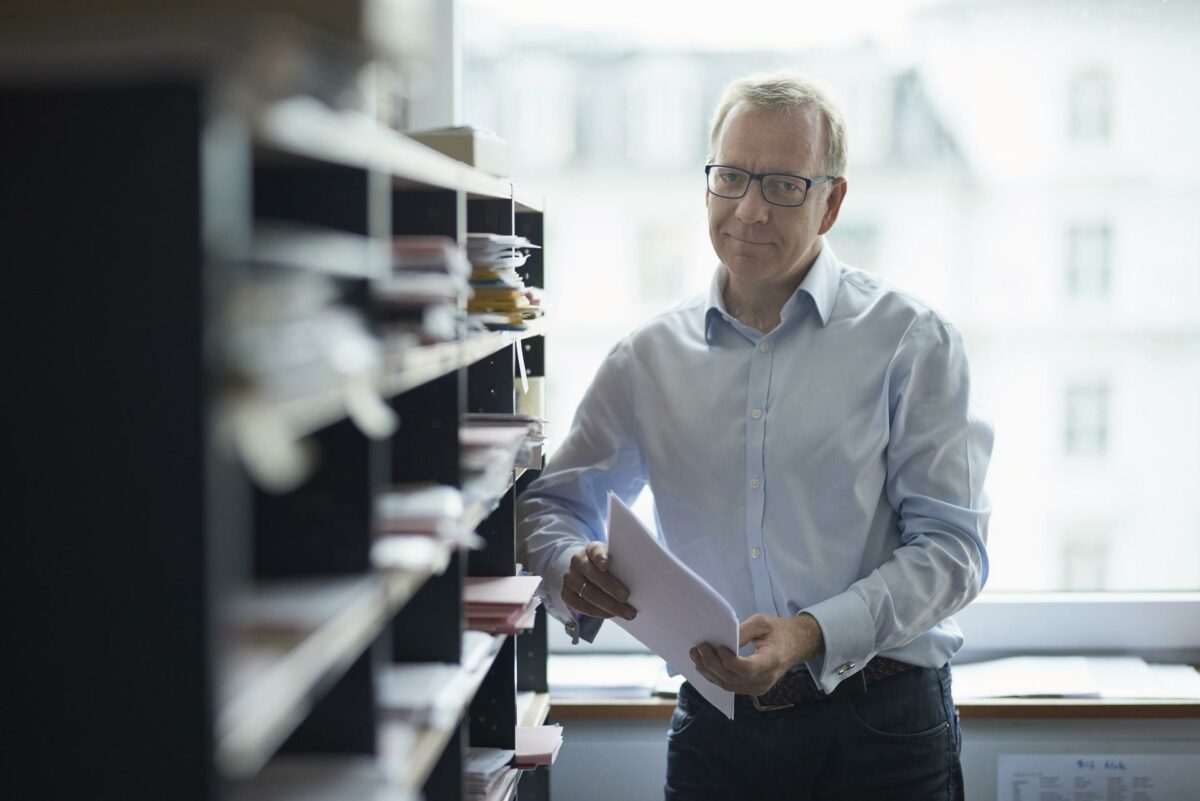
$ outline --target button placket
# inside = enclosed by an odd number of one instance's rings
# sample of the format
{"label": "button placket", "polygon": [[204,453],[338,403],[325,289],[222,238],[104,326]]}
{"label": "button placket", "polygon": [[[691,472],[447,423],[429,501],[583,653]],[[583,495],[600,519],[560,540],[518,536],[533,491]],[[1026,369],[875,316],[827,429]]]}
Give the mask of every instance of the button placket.
{"label": "button placket", "polygon": [[772,610],[775,606],[766,557],[766,548],[763,537],[765,498],[765,437],[766,427],[763,423],[773,360],[768,342],[760,341],[750,359],[749,384],[745,413],[749,419],[746,425],[746,538],[750,570],[755,600],[761,610]]}

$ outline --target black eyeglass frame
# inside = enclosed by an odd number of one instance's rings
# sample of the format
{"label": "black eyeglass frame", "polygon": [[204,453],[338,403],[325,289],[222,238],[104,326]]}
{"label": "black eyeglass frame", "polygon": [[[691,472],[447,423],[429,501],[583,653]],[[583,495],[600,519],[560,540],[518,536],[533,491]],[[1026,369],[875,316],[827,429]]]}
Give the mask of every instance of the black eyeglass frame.
{"label": "black eyeglass frame", "polygon": [[[755,173],[735,166],[718,164],[705,164],[706,186],[708,192],[719,198],[728,199],[742,199],[749,190],[750,185],[757,179],[759,183],[760,191],[765,202],[771,205],[788,208],[797,208],[802,206],[807,199],[808,194],[813,186],[830,181],[836,180],[838,176],[828,175],[816,179],[785,173]],[[778,203],[767,198],[763,181],[766,177],[777,177],[805,183],[804,197],[798,204],[790,204]],[[710,174],[714,168],[733,170],[749,177],[742,192],[735,196],[720,194],[712,189]]]}

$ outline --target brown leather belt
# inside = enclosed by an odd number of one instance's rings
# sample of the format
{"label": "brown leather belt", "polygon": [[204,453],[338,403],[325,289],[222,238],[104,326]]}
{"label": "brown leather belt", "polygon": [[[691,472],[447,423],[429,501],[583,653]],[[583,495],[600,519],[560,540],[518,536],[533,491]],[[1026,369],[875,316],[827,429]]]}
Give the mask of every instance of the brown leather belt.
{"label": "brown leather belt", "polygon": [[841,683],[832,694],[827,694],[819,688],[809,672],[804,669],[788,673],[765,693],[752,699],[755,709],[761,712],[784,709],[801,704],[824,700],[846,694],[848,690],[855,690],[859,693],[864,692],[870,684],[908,670],[915,666],[884,657],[875,657],[857,674]]}

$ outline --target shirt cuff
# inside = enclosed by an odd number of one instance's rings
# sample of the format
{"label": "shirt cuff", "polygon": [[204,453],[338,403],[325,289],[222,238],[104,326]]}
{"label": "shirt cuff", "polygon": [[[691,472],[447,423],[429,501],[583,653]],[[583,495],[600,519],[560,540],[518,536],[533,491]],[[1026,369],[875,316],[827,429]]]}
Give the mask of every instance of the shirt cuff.
{"label": "shirt cuff", "polygon": [[569,570],[571,558],[580,548],[571,547],[565,550],[551,565],[543,577],[540,593],[549,613],[565,625],[566,631],[574,644],[581,638],[590,643],[593,642],[604,620],[577,613],[570,609],[562,599],[561,592],[564,577]]}
{"label": "shirt cuff", "polygon": [[832,693],[839,683],[860,671],[875,654],[875,622],[865,602],[854,592],[844,592],[801,611],[814,617],[821,629],[824,643],[823,655],[819,660],[808,664],[817,683],[826,694]]}

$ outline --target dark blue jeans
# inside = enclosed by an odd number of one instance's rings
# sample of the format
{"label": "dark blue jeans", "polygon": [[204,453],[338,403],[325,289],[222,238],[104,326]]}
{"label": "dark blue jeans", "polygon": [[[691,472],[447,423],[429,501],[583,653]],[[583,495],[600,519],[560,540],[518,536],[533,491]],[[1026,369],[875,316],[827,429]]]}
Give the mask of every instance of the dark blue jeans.
{"label": "dark blue jeans", "polygon": [[951,695],[950,666],[939,669],[915,668],[868,685],[850,685],[830,698],[776,711],[758,712],[748,698],[737,697],[734,721],[728,720],[686,683],[682,687],[669,734],[665,798],[669,801],[760,799],[796,801],[953,801],[963,797],[960,761],[961,731]]}

